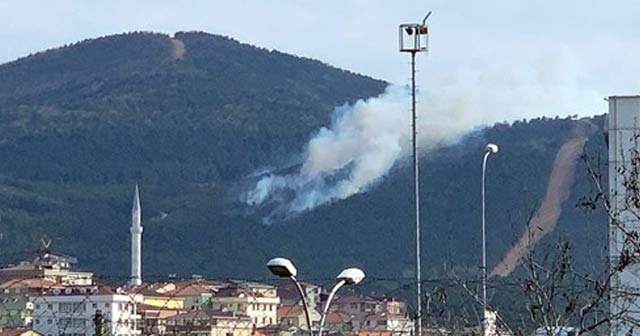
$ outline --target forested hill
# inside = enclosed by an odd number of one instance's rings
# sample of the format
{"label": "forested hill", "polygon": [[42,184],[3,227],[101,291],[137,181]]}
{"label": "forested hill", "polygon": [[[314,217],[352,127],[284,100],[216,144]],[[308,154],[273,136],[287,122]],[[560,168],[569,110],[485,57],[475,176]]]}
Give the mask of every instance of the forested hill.
{"label": "forested hill", "polygon": [[[382,93],[387,83],[310,60],[241,44],[229,38],[202,33],[176,33],[174,37],[148,33],[132,33],[84,41],[0,65],[0,263],[16,262],[38,247],[41,236],[53,237],[53,249],[79,257],[80,265],[104,276],[124,277],[128,273],[129,219],[133,185],[140,184],[143,207],[143,270],[147,277],[197,273],[207,276],[265,277],[264,262],[273,255],[288,255],[297,261],[304,275],[325,277],[346,264],[364,266],[370,274],[392,278],[409,274],[413,264],[413,229],[410,210],[411,182],[409,166],[400,163],[387,178],[369,192],[306,213],[285,222],[264,226],[260,214],[249,211],[238,202],[238,186],[257,168],[281,165],[301,150],[308,139],[319,127],[329,125],[333,107]],[[486,141],[500,142],[502,151],[490,162],[488,203],[490,262],[495,265],[522,233],[528,217],[542,200],[555,155],[582,122],[601,128],[602,118],[584,121],[558,118],[499,124],[470,135],[457,144],[425,155],[423,163],[425,273],[437,274],[445,264],[472,273],[477,271],[479,244],[479,166]],[[576,182],[556,230],[570,236],[581,255],[597,255],[607,232],[603,216],[585,214],[574,205],[590,191],[583,167],[577,165]],[[597,130],[586,145],[593,155],[604,152]],[[541,115],[564,115],[563,111],[540,111]]]}
{"label": "forested hill", "polygon": [[319,62],[244,45],[228,38],[200,33],[177,33],[173,39],[165,35],[133,33],[91,40],[29,57],[0,66],[0,133],[4,138],[20,139],[20,147],[7,144],[0,149],[1,153],[14,157],[24,150],[39,158],[39,162],[0,163],[3,172],[29,179],[99,184],[138,181],[142,183],[203,182],[225,180],[245,174],[256,166],[271,164],[271,157],[292,152],[320,125],[328,123],[331,109],[338,104],[377,94],[383,90],[385,83],[327,66]]}

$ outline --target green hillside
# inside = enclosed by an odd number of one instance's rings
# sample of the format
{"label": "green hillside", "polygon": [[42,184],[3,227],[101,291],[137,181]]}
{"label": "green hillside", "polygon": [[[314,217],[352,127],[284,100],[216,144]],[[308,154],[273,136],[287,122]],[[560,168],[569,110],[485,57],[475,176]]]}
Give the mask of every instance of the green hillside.
{"label": "green hillside", "polygon": [[[413,266],[413,224],[411,220],[411,170],[407,164],[399,164],[387,178],[369,192],[307,212],[295,218],[268,226],[262,224],[262,214],[241,204],[238,197],[250,174],[263,167],[280,167],[291,161],[318,128],[329,124],[333,107],[383,92],[386,83],[311,60],[241,44],[228,38],[202,33],[178,33],[172,38],[162,34],[132,33],[89,40],[0,65],[0,233],[0,262],[7,263],[21,259],[27,251],[36,249],[43,234],[54,238],[54,249],[77,256],[81,266],[113,279],[125,278],[128,272],[129,214],[134,184],[140,184],[144,219],[144,274],[148,277],[195,273],[217,277],[265,277],[264,262],[273,255],[289,255],[297,261],[304,275],[325,278],[346,264],[363,266],[374,279],[397,279],[410,274]],[[500,124],[472,133],[456,145],[427,154],[423,160],[425,275],[438,278],[445,266],[458,268],[463,274],[476,275],[480,248],[480,166],[484,144],[493,140],[501,145],[501,151],[492,161],[488,177],[489,261],[494,266],[524,230],[528,218],[542,199],[555,154],[581,121],[557,118]],[[590,191],[583,167],[578,164],[574,189],[564,208],[557,231],[573,240],[577,256],[599,257],[605,244],[606,226],[602,214],[586,214],[574,205]],[[605,153],[600,136],[593,136],[587,146],[592,154]],[[563,111],[540,111],[540,115],[564,115]],[[601,128],[601,117],[591,121]]]}

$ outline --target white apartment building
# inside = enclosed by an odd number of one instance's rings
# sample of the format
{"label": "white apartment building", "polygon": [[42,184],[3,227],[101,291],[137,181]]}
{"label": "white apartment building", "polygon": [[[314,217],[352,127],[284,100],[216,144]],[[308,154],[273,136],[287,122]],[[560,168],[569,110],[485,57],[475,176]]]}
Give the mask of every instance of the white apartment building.
{"label": "white apartment building", "polygon": [[254,326],[261,327],[278,323],[277,316],[277,310],[280,303],[280,299],[277,295],[275,286],[248,282],[241,284],[234,284],[229,287],[220,289],[210,300],[212,308],[216,310],[235,312],[236,314],[249,316]]}
{"label": "white apartment building", "polygon": [[[606,128],[609,153],[609,193],[610,213],[611,217],[609,223],[609,260],[611,269],[616,269],[621,257],[629,254],[633,255],[633,243],[629,243],[629,237],[640,232],[640,221],[637,215],[639,209],[633,198],[634,194],[627,191],[625,180],[637,178],[631,174],[634,168],[633,161],[635,152],[640,147],[638,139],[640,132],[640,95],[632,96],[612,96],[608,98],[609,110]],[[610,316],[621,316],[611,322],[610,336],[640,336],[640,330],[634,322],[640,320],[640,298],[634,294],[640,292],[640,263],[633,261],[621,271],[613,273],[610,283],[611,288],[610,309]],[[628,296],[619,293],[634,293]]]}
{"label": "white apartment building", "polygon": [[33,307],[32,324],[33,330],[44,336],[97,336],[117,336],[140,335],[140,330],[139,326],[140,316],[137,312],[137,304],[144,302],[141,294],[130,295],[120,290],[116,290],[106,287],[68,287],[63,289],[53,289],[40,296],[32,298]]}

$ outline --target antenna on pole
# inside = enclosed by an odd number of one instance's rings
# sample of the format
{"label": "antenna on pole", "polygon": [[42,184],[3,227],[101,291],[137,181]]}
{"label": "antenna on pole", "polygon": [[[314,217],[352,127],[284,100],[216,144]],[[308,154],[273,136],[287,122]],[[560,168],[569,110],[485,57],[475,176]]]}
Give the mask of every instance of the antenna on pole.
{"label": "antenna on pole", "polygon": [[399,27],[399,42],[400,52],[406,52],[411,54],[411,86],[412,98],[411,102],[412,124],[412,144],[414,183],[415,228],[416,236],[416,245],[415,249],[416,265],[415,275],[416,279],[416,325],[415,336],[422,336],[422,318],[421,259],[421,241],[420,218],[420,203],[419,160],[417,130],[416,97],[415,70],[415,55],[419,52],[426,52],[428,45],[428,27],[425,23],[432,13],[431,11],[426,14],[421,24],[401,24]]}
{"label": "antenna on pole", "polygon": [[429,11],[424,18],[422,22],[422,26],[425,26],[426,28],[426,22],[431,15],[432,13],[432,11]]}
{"label": "antenna on pole", "polygon": [[43,235],[45,236],[41,237],[41,242],[43,251],[48,251],[51,245],[52,241],[47,235]]}

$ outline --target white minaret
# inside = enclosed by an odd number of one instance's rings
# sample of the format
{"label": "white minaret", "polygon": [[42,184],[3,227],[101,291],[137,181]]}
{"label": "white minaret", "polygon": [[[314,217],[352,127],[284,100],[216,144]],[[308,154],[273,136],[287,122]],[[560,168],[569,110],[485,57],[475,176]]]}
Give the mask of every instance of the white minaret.
{"label": "white minaret", "polygon": [[141,208],[139,194],[138,185],[136,184],[132,208],[131,229],[130,227],[131,235],[131,271],[130,286],[137,286],[142,284],[141,269],[141,238],[143,229],[141,225]]}

